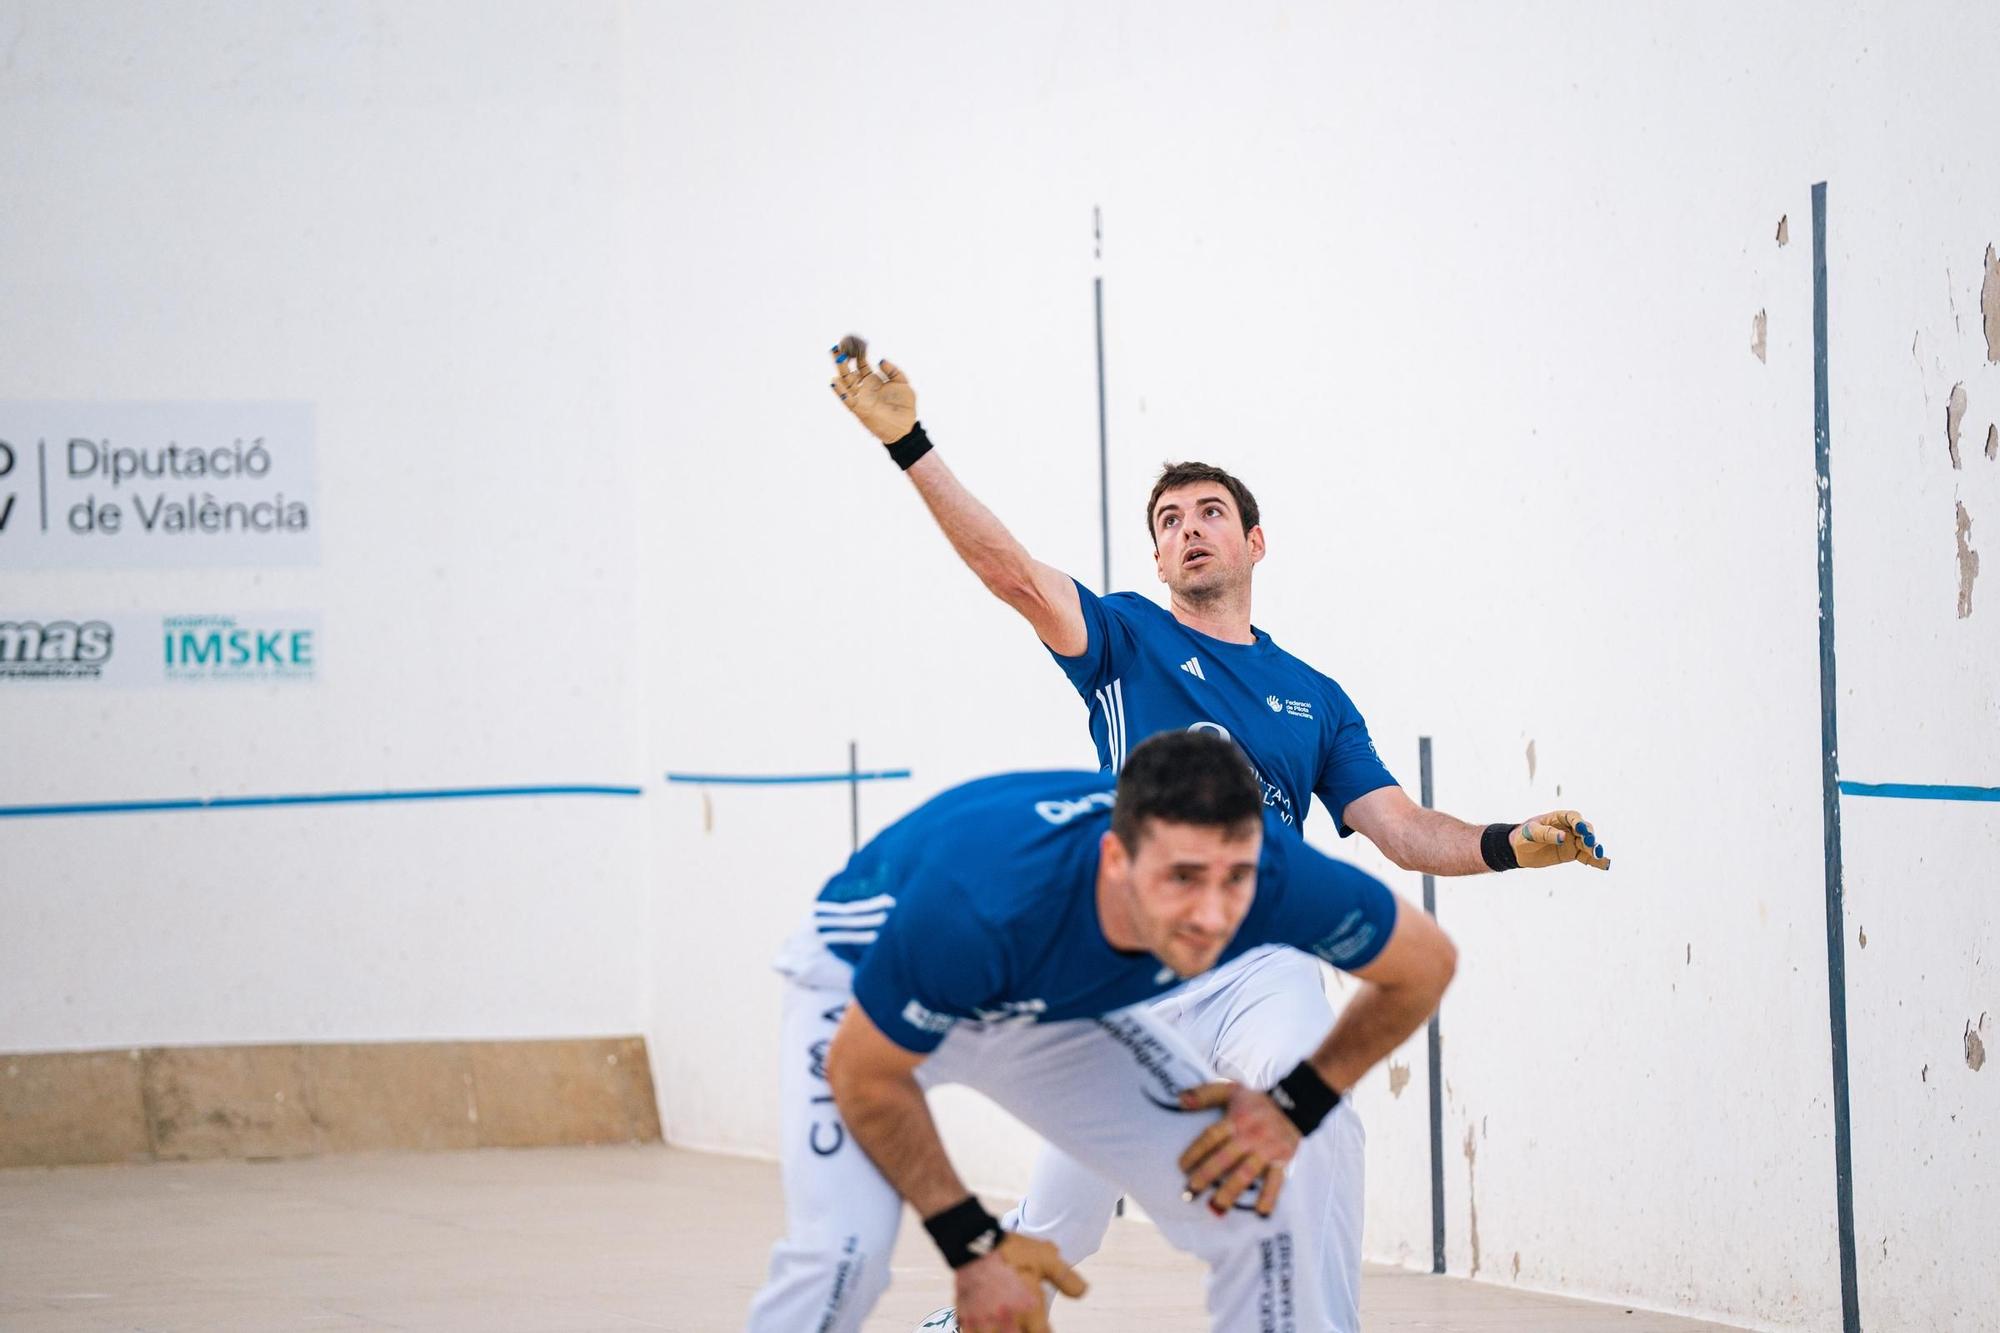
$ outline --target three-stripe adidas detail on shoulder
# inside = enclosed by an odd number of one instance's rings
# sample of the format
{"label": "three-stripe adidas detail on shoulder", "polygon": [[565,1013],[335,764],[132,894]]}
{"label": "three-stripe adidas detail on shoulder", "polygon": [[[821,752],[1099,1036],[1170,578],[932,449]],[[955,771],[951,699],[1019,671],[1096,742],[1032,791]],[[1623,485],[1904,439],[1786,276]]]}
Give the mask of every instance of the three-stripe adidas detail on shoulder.
{"label": "three-stripe adidas detail on shoulder", "polygon": [[1110,767],[1114,773],[1121,770],[1128,751],[1121,680],[1115,680],[1095,691],[1095,695],[1105,714],[1107,729],[1107,747],[1110,757]]}
{"label": "three-stripe adidas detail on shoulder", "polygon": [[874,942],[896,901],[892,895],[884,894],[852,901],[819,901],[814,904],[815,924],[824,943],[864,944]]}

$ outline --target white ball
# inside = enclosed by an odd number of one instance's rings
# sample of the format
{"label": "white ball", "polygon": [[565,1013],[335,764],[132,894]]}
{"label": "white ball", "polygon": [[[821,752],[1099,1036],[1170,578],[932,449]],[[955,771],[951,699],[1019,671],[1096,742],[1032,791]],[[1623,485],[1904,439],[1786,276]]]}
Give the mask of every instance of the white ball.
{"label": "white ball", "polygon": [[917,1327],[916,1333],[958,1333],[960,1326],[955,1313],[955,1308],[947,1307],[933,1312]]}

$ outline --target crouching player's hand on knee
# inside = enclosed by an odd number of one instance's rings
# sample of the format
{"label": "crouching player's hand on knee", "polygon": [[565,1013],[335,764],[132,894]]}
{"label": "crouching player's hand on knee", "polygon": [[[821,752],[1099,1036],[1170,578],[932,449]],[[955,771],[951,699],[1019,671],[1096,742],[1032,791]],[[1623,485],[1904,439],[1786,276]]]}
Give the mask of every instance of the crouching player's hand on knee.
{"label": "crouching player's hand on knee", "polygon": [[1276,1205],[1284,1164],[1290,1161],[1304,1135],[1313,1133],[1338,1105],[1344,1090],[1415,1032],[1436,1007],[1456,968],[1456,950],[1428,914],[1399,903],[1389,937],[1370,962],[1347,969],[1361,983],[1321,1045],[1264,1094],[1230,1082],[1208,1083],[1182,1092],[1181,1105],[1185,1110],[1221,1109],[1224,1115],[1205,1129],[1179,1158],[1190,1201],[1213,1188],[1210,1208],[1222,1216],[1255,1183],[1260,1184],[1254,1210],[1269,1217]]}
{"label": "crouching player's hand on knee", "polygon": [[955,1270],[955,1305],[960,1328],[966,1333],[1050,1333],[1042,1284],[1047,1281],[1069,1298],[1082,1297],[1087,1286],[1061,1258],[1054,1244],[1009,1232],[988,1254]]}
{"label": "crouching player's hand on knee", "polygon": [[1301,1130],[1273,1098],[1278,1090],[1269,1095],[1233,1082],[1213,1082],[1183,1091],[1180,1105],[1187,1110],[1221,1109],[1224,1115],[1200,1134],[1180,1157],[1179,1165],[1188,1180],[1185,1198],[1191,1201],[1214,1189],[1208,1205],[1218,1216],[1226,1214],[1253,1185],[1259,1187],[1253,1210],[1267,1218],[1276,1206],[1286,1164],[1292,1159],[1302,1139]]}

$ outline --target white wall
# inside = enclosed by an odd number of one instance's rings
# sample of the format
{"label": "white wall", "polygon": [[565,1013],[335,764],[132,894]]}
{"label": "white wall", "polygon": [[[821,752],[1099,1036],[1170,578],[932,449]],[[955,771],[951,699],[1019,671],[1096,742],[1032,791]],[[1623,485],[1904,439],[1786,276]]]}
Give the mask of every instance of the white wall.
{"label": "white wall", "polygon": [[[775,1152],[772,952],[848,847],[842,788],[668,788],[665,769],[777,774],[905,765],[915,779],[863,789],[864,835],[942,786],[995,769],[1091,762],[1082,706],[1024,629],[958,568],[911,493],[826,392],[825,346],[855,328],[908,368],[939,446],[1039,557],[1097,580],[1092,274],[1106,278],[1115,584],[1153,588],[1136,512],[1161,459],[1200,456],[1240,471],[1263,499],[1272,555],[1259,572],[1259,623],[1346,684],[1412,789],[1418,735],[1436,738],[1439,804],[1478,821],[1575,804],[1605,830],[1617,868],[1443,883],[1438,902],[1464,960],[1444,1013],[1448,1259],[1454,1272],[1793,1329],[1838,1322],[1818,745],[1809,185],[1828,180],[1842,773],[1853,780],[1993,784],[1996,619],[1983,583],[1959,617],[1958,504],[1978,550],[2000,523],[2000,468],[1980,448],[2000,395],[1978,308],[1982,252],[2000,233],[1987,133],[2000,21],[1984,6],[1545,7],[1029,6],[533,6],[20,5],[0,13],[0,169],[33,187],[0,216],[7,398],[309,400],[317,408],[322,559],[310,569],[0,574],[0,606],[317,608],[326,624],[323,677],[307,689],[5,695],[0,802],[569,781],[645,784],[645,798],[0,821],[0,1048],[648,1030],[671,1139]],[[1967,1056],[1999,1031],[1993,805],[1847,799],[1848,980],[1862,1309],[1871,1326],[1978,1327],[1996,1213],[1996,1073]],[[1422,1043],[1358,1092],[1371,1135],[1369,1252],[1424,1267],[1430,1250]],[[985,1107],[951,1098],[944,1120],[969,1177],[1018,1189],[1034,1145]],[[1969,401],[1956,470],[1942,439],[1953,384]],[[1414,898],[1417,883],[1352,842],[1342,848]],[[1089,249],[1092,207],[1107,219],[1102,270]]]}
{"label": "white wall", "polygon": [[[1259,573],[1259,622],[1347,684],[1410,786],[1418,734],[1436,737],[1441,805],[1480,821],[1576,804],[1601,823],[1617,868],[1443,884],[1439,908],[1465,959],[1445,1012],[1447,1241],[1453,1271],[1794,1329],[1839,1322],[1820,804],[1809,185],[1831,181],[1835,472],[1845,770],[1861,780],[1993,782],[1992,613],[1958,619],[1950,491],[1980,519],[2000,474],[1976,449],[2000,392],[1977,331],[1978,256],[2000,230],[1981,94],[2000,38],[1982,7],[1681,7],[1666,15],[1573,4],[1507,9],[1023,5],[1005,16],[941,6],[635,11],[629,47],[636,143],[700,131],[634,169],[652,412],[688,446],[654,454],[647,487],[673,517],[646,532],[657,667],[691,706],[656,711],[653,739],[672,767],[779,771],[834,767],[855,735],[868,762],[912,764],[913,784],[867,791],[867,828],[973,772],[1085,759],[1082,709],[1023,629],[956,567],[913,496],[826,394],[825,345],[856,328],[913,375],[924,419],[956,468],[1042,558],[1096,579],[1090,211],[1104,207],[1116,584],[1152,586],[1135,514],[1161,458],[1198,456],[1236,468],[1262,493],[1273,554]],[[1850,944],[1856,1163],[1864,1315],[1926,1327],[1971,1326],[1994,1210],[1993,1081],[1962,1058],[1963,1022],[2000,1007],[1983,883],[1994,863],[1992,807],[1848,800]],[[774,1018],[776,987],[757,970],[845,847],[843,798],[827,792],[675,792],[650,808],[664,846],[660,1018],[667,1125],[686,1140],[771,1151],[770,1055],[702,1005],[719,988],[753,1032]],[[1422,1044],[1400,1096],[1377,1074],[1360,1094],[1372,1133],[1369,1252],[1425,1266],[1430,1252]],[[953,1106],[948,1131],[974,1179],[1018,1187],[1026,1144]],[[1943,395],[1962,377],[1973,400],[1962,473],[1941,462]],[[730,577],[694,578],[690,553],[715,551]],[[1766,359],[1749,349],[1756,312],[1768,312]]]}
{"label": "white wall", "polygon": [[[311,610],[322,616],[315,683],[104,690],[86,684],[6,688],[0,705],[0,804],[643,780],[628,432],[622,413],[624,294],[616,9],[446,5],[46,4],[0,8],[0,174],[14,184],[0,219],[0,358],[6,399],[305,400],[316,408],[321,557],[315,567],[24,573],[0,568],[0,607],[30,611]],[[0,1050],[172,1043],[574,1035],[638,1030],[648,1009],[640,800],[575,798],[0,821]]]}

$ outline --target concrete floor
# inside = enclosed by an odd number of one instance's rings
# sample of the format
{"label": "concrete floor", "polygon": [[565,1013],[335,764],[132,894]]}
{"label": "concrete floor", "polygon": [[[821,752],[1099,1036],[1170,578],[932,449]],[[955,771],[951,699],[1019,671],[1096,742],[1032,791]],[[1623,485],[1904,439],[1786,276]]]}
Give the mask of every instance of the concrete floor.
{"label": "concrete floor", "polygon": [[[0,1328],[13,1333],[82,1333],[89,1331],[476,1330],[480,1333],[737,1329],[782,1221],[775,1165],[650,1146],[324,1157],[296,1161],[0,1170]],[[1379,1268],[1363,1282],[1368,1333],[1402,1330],[1620,1330],[1624,1333],[1716,1333],[1722,1326]],[[1082,1303],[1059,1303],[1055,1323],[1063,1333],[1204,1331],[1196,1266],[1168,1248],[1148,1224],[1122,1221],[1086,1271],[1095,1289]],[[910,1333],[926,1313],[949,1300],[949,1278],[919,1226],[906,1225],[895,1258],[895,1280],[866,1333]]]}

